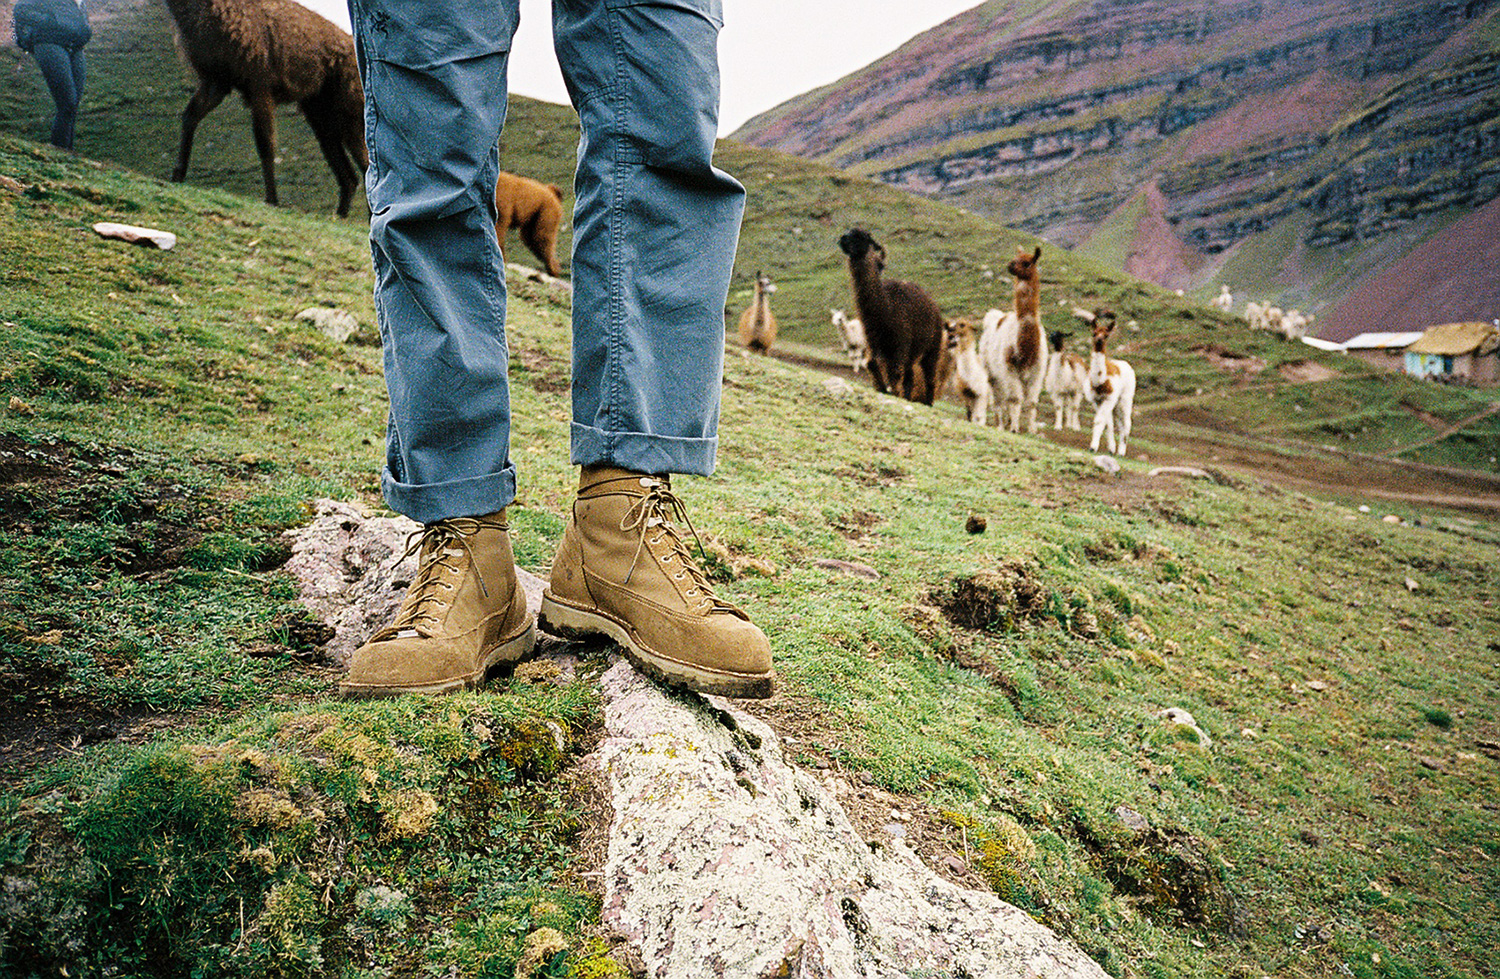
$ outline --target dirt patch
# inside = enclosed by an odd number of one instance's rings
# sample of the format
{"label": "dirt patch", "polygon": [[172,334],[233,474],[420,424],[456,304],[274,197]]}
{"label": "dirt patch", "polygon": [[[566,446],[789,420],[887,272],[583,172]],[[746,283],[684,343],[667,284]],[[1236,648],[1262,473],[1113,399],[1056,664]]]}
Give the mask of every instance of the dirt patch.
{"label": "dirt patch", "polygon": [[564,393],[571,390],[570,371],[562,360],[539,348],[512,348],[511,353],[512,366],[518,368],[525,373],[534,390],[546,394]]}
{"label": "dirt patch", "polygon": [[868,469],[856,469],[852,467],[845,467],[833,472],[832,475],[849,480],[859,485],[867,487],[886,487],[895,485],[907,477],[908,473],[898,467],[887,465],[879,465]]}
{"label": "dirt patch", "polygon": [[951,623],[966,629],[1013,629],[1021,619],[1038,619],[1050,611],[1051,593],[1035,575],[1033,569],[1018,561],[1006,561],[994,570],[982,570],[973,574],[956,577],[929,597]]}
{"label": "dirt patch", "polygon": [[1268,365],[1263,359],[1250,355],[1232,351],[1215,344],[1206,344],[1193,347],[1190,352],[1197,353],[1209,362],[1223,370],[1248,376],[1254,376],[1264,371]]}
{"label": "dirt patch", "polygon": [[1304,360],[1298,360],[1281,364],[1277,369],[1278,373],[1289,382],[1296,383],[1313,383],[1329,380],[1339,376],[1335,371],[1315,362]]}
{"label": "dirt patch", "polygon": [[58,441],[29,444],[14,434],[0,433],[0,530],[23,535],[46,533],[53,525],[99,523],[118,530],[104,561],[127,574],[144,574],[181,564],[184,554],[202,539],[204,529],[223,507],[169,477],[126,479],[131,472],[153,467],[151,461],[127,449],[98,450]]}
{"label": "dirt patch", "polygon": [[1450,426],[1448,421],[1437,415],[1424,409],[1404,398],[1399,403],[1401,407],[1435,431],[1446,431]]}

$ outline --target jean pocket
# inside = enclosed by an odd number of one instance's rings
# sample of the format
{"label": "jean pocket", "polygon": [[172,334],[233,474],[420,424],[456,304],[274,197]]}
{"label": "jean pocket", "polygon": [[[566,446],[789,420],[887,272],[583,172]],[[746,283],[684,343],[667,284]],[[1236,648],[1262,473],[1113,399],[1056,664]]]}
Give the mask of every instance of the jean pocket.
{"label": "jean pocket", "polygon": [[723,15],[722,0],[606,0],[606,6],[611,9],[643,6],[674,9],[697,14],[711,21],[718,28],[723,28]]}
{"label": "jean pocket", "polygon": [[383,10],[367,10],[364,4],[355,2],[361,43],[367,58],[415,69],[428,69],[448,63],[509,51],[516,26],[511,6],[500,0],[444,0],[440,2],[389,3]]}

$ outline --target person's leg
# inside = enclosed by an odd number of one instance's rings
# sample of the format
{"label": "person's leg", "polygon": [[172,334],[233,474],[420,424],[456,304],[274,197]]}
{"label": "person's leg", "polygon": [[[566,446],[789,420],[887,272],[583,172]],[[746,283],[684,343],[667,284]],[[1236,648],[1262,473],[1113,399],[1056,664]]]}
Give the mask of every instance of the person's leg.
{"label": "person's leg", "polygon": [[66,49],[56,44],[36,44],[32,53],[44,77],[55,106],[55,115],[50,136],[51,143],[61,148],[72,149],[72,135],[78,102],[70,55]]}
{"label": "person's leg", "polygon": [[581,465],[609,464],[643,472],[709,475],[714,469],[723,358],[724,312],[744,201],[742,185],[712,165],[719,101],[717,35],[721,20],[719,0],[553,0],[554,32],[558,56],[582,125],[576,191],[573,254],[573,387],[572,462]]}
{"label": "person's leg", "polygon": [[709,474],[714,470],[724,343],[724,308],[743,206],[744,188],[711,164],[718,112],[717,34],[721,21],[718,0],[553,0],[556,49],[583,129],[575,188],[573,303],[572,461],[582,466],[580,489],[539,612],[544,626],[562,635],[603,634],[622,644],[632,662],[658,678],[708,693],[747,697],[768,697],[773,686],[769,643],[743,612],[717,597],[678,530],[686,512],[671,489],[669,473]]}
{"label": "person's leg", "polygon": [[67,133],[68,145],[70,149],[74,148],[75,142],[77,112],[81,104],[86,78],[86,63],[83,48],[78,48],[70,51],[70,62],[72,70],[73,87],[75,96],[74,107]]}
{"label": "person's leg", "polygon": [[390,410],[383,492],[390,507],[424,524],[419,569],[395,621],[356,652],[340,692],[351,697],[411,692],[435,693],[477,684],[492,663],[520,658],[532,649],[533,630],[515,574],[503,509],[515,498],[515,474],[508,457],[509,421],[504,277],[493,228],[493,188],[498,167],[496,145],[506,110],[506,61],[516,21],[516,0],[351,0],[350,7],[365,94],[375,302],[382,337]]}

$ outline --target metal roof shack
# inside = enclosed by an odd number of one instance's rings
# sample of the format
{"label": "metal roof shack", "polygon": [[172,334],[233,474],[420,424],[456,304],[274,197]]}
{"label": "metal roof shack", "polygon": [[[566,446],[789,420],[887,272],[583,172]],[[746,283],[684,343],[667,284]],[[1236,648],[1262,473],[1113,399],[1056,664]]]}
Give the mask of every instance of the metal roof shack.
{"label": "metal roof shack", "polygon": [[1500,326],[1482,322],[1463,322],[1433,326],[1405,349],[1405,369],[1414,376],[1481,385],[1500,384]]}
{"label": "metal roof shack", "polygon": [[1367,332],[1355,336],[1344,342],[1342,348],[1347,352],[1374,366],[1391,371],[1400,371],[1404,369],[1403,357],[1405,349],[1422,336],[1422,332]]}

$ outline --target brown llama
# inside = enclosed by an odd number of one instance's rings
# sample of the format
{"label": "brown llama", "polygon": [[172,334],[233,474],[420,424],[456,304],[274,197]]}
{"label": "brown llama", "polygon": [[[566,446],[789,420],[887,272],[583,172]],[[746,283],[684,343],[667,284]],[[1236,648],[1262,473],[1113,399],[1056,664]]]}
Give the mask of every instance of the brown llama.
{"label": "brown llama", "polygon": [[838,242],[848,258],[855,301],[860,313],[870,351],[870,372],[876,390],[930,405],[939,392],[937,373],[944,350],[944,319],[934,299],[918,285],[909,282],[882,279],[887,253],[867,231],[855,228],[845,233]]}
{"label": "brown llama", "polygon": [[239,91],[252,115],[253,134],[262,169],[266,204],[279,204],[275,176],[276,136],[275,106],[295,102],[307,120],[339,185],[338,216],[347,216],[359,175],[369,164],[365,141],[363,93],[352,38],[332,23],[293,0],[165,0],[177,29],[180,50],[200,82],[184,111],[178,161],[171,177],[174,183],[186,178],[195,131],[203,119],[232,91]]}
{"label": "brown llama", "polygon": [[503,255],[505,239],[510,228],[516,228],[523,242],[538,259],[543,262],[549,275],[561,278],[562,272],[556,256],[556,238],[562,214],[563,191],[559,187],[500,170],[497,176],[495,192],[496,218],[496,231]]}
{"label": "brown llama", "polygon": [[1042,250],[1039,245],[1030,256],[1019,246],[1015,257],[1007,267],[1014,280],[1014,312],[1005,317],[996,310],[991,310],[985,319],[985,331],[981,341],[981,354],[996,392],[1001,425],[1014,433],[1020,431],[1023,412],[1027,415],[1027,432],[1035,434],[1037,404],[1046,371],[1046,339],[1041,324],[1039,309],[1039,262]]}
{"label": "brown llama", "polygon": [[741,344],[752,352],[769,353],[777,335],[777,323],[770,307],[770,295],[776,291],[776,286],[764,272],[757,271],[754,287],[754,295],[751,305],[741,314],[738,324],[738,331]]}

